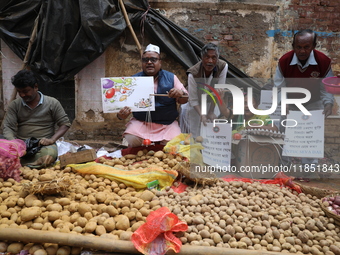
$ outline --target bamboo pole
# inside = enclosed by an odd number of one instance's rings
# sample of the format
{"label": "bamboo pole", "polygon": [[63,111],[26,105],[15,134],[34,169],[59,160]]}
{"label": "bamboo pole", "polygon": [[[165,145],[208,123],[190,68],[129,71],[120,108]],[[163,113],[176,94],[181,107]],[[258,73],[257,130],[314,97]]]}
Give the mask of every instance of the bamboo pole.
{"label": "bamboo pole", "polygon": [[[92,236],[86,236],[75,234],[47,231],[27,229],[9,228],[0,229],[0,240],[5,241],[23,242],[32,243],[52,243],[74,247],[82,247],[86,249],[119,253],[136,254],[141,254],[134,246],[132,242]],[[216,247],[183,245],[179,253],[176,253],[172,251],[167,252],[168,255],[245,255],[282,255],[282,253],[260,250],[255,250],[237,249]]]}
{"label": "bamboo pole", "polygon": [[142,48],[134,31],[132,26],[130,22],[124,5],[123,0],[119,0],[119,2],[121,6],[122,11],[124,15],[125,19],[126,22],[128,27],[129,27],[130,31],[131,32],[135,42],[139,51],[141,56],[142,56],[143,53]]}
{"label": "bamboo pole", "polygon": [[[21,69],[22,70],[26,68],[27,66],[28,60],[32,47],[32,45],[34,41],[36,38],[38,27],[38,23],[39,15],[38,15],[35,20],[33,29],[29,40],[28,47],[26,51],[25,56],[23,61],[23,65]],[[17,93],[15,86],[13,91],[9,102],[13,101],[16,97]]]}

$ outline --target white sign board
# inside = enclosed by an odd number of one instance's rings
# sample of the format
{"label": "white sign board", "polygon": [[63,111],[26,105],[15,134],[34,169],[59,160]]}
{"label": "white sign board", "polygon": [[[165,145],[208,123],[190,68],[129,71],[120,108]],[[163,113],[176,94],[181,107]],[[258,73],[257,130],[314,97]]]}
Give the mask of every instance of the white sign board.
{"label": "white sign board", "polygon": [[[324,115],[322,114],[323,110],[310,111],[311,115],[305,115],[300,111],[289,111],[289,114],[287,116],[287,120],[294,119],[298,124],[294,127],[286,127],[285,136],[285,144],[283,147],[283,156],[288,156],[308,158],[324,158]],[[293,125],[291,121],[288,122],[290,123],[286,125]]]}
{"label": "white sign board", "polygon": [[155,107],[154,96],[150,96],[150,94],[154,94],[154,84],[153,77],[109,77],[105,78],[101,78],[101,87],[102,97],[103,113],[109,113],[118,112],[122,107],[126,106],[130,107],[132,112],[145,111],[154,111]]}
{"label": "white sign board", "polygon": [[221,124],[215,124],[215,128],[212,123],[208,123],[205,127],[202,123],[201,128],[201,135],[203,138],[202,146],[204,147],[203,152],[202,150],[203,162],[208,165],[217,167],[230,166],[231,154],[231,144],[232,132],[231,125]]}
{"label": "white sign board", "polygon": [[[263,110],[267,110],[271,108],[273,103],[272,96],[273,91],[271,90],[261,90],[261,99],[260,104],[258,107],[258,109]],[[271,119],[276,119],[280,120],[281,114],[281,107],[279,104],[276,109],[273,113],[269,115]]]}

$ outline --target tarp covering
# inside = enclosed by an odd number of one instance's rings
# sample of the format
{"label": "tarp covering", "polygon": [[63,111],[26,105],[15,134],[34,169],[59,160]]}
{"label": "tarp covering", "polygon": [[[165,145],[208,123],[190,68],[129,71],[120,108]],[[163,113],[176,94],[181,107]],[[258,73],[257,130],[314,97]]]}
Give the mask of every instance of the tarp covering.
{"label": "tarp covering", "polygon": [[[37,0],[0,0],[0,37],[22,61],[25,57],[34,25],[37,24],[37,36],[28,55],[28,66],[46,81],[56,83],[70,79],[82,69],[103,53],[107,47],[123,33],[127,26],[118,0],[83,0],[73,1],[55,0],[51,1]],[[134,28],[139,28],[136,32],[146,35],[155,43],[161,46],[162,50],[171,55],[184,67],[188,68],[199,61],[199,52],[204,43],[199,40],[163,16],[149,5],[148,0],[125,0],[124,5],[128,13],[130,22]],[[249,79],[242,79],[249,77],[225,59],[229,65],[228,77],[236,78],[242,87],[249,86],[259,89],[258,85]]]}

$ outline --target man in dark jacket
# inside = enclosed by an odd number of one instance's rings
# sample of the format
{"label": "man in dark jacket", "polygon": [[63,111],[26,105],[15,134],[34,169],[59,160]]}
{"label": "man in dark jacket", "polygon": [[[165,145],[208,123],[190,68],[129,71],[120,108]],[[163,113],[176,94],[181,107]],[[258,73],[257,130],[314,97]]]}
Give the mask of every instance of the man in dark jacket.
{"label": "man in dark jacket", "polygon": [[[133,116],[127,124],[127,128],[123,134],[127,142],[129,147],[137,147],[142,145],[144,139],[148,139],[152,142],[160,142],[161,144],[165,144],[172,139],[181,133],[177,119],[178,115],[177,104],[187,103],[188,97],[182,97],[188,93],[175,74],[161,69],[161,65],[160,50],[158,46],[150,44],[146,48],[142,56],[142,67],[143,71],[136,74],[134,76],[154,76],[154,90],[155,94],[164,94],[169,96],[155,96],[155,111],[150,112],[134,112]],[[130,115],[131,111],[130,107],[123,107],[117,114],[118,119],[125,119]]]}

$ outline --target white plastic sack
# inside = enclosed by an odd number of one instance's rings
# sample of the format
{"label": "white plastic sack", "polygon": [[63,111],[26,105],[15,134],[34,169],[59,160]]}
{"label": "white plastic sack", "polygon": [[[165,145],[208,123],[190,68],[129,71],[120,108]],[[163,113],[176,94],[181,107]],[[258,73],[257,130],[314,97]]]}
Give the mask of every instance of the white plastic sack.
{"label": "white plastic sack", "polygon": [[73,152],[71,153],[77,152],[77,147],[79,147],[80,146],[75,146],[72,144],[68,142],[65,142],[63,137],[60,138],[60,139],[56,141],[56,142],[58,149],[58,157],[69,152]]}

